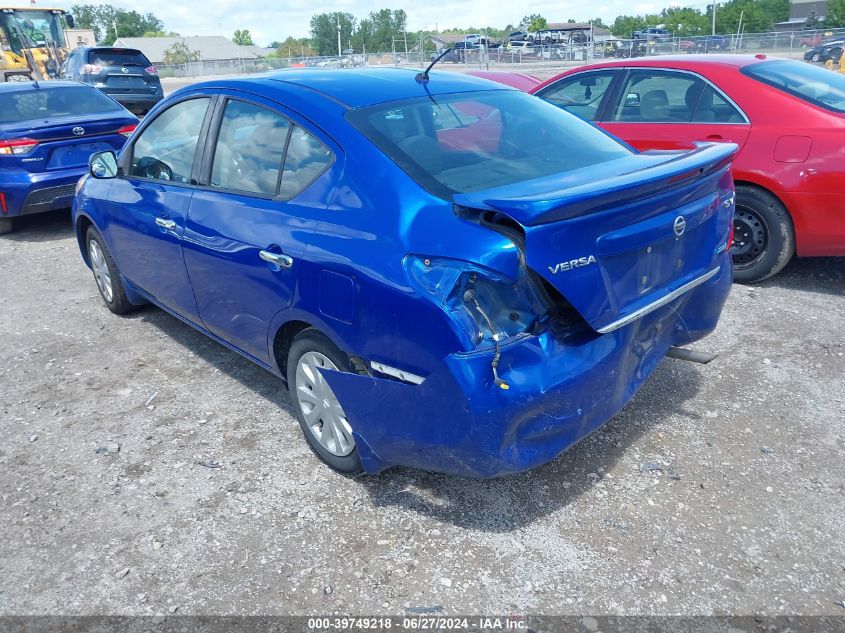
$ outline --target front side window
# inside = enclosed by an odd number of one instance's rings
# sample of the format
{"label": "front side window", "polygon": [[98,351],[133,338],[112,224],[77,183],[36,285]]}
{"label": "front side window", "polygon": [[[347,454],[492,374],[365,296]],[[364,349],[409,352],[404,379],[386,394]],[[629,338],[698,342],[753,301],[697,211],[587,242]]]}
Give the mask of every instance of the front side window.
{"label": "front side window", "polygon": [[226,105],[220,127],[212,163],[211,186],[259,194],[276,195],[284,154],[291,125],[285,117],[264,107],[236,100],[229,100]]}
{"label": "front side window", "polygon": [[189,183],[195,154],[202,125],[210,102],[210,98],[196,98],[177,103],[159,114],[141,133],[134,144],[130,169],[130,175],[144,178],[182,183]]}
{"label": "front side window", "polygon": [[638,122],[655,123],[683,123],[690,122],[705,85],[704,81],[694,75],[661,71],[632,71],[626,81],[621,94],[621,98],[609,120],[624,123]]}
{"label": "front side window", "polygon": [[447,198],[456,193],[472,192],[517,183],[594,165],[629,155],[630,150],[590,124],[542,100],[518,91],[492,90],[425,97],[381,104],[350,111],[346,115],[346,119],[421,185],[436,195]]}
{"label": "front side window", "polygon": [[845,112],[845,76],[817,66],[790,60],[773,60],[760,63],[750,64],[742,68],[741,72],[758,81],[765,83],[805,101],[829,110],[840,113]]}
{"label": "front side window", "polygon": [[545,88],[536,95],[557,106],[565,109],[586,120],[593,121],[597,119],[599,107],[605,94],[609,88],[617,71],[601,71],[580,73],[574,76],[568,77]]}

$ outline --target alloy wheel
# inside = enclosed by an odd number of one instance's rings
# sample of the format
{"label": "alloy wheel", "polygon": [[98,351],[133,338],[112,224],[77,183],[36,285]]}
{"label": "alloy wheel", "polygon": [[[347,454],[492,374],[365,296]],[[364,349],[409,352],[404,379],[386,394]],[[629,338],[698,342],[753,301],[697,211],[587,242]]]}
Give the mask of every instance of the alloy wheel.
{"label": "alloy wheel", "polygon": [[331,388],[320,373],[320,369],[338,370],[337,366],[326,356],[316,351],[310,351],[302,355],[297,364],[295,378],[296,400],[309,430],[320,445],[333,455],[340,457],[350,454],[356,447],[346,415]]}

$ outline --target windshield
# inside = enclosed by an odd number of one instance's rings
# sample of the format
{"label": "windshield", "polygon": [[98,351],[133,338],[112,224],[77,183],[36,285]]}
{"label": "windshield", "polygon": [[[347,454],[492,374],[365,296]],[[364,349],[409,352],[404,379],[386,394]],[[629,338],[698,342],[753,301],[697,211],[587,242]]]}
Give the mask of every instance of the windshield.
{"label": "windshield", "polygon": [[120,110],[121,106],[97,89],[83,86],[49,87],[43,84],[39,89],[7,91],[0,92],[0,124],[33,121],[65,116],[79,116],[109,112]]}
{"label": "windshield", "polygon": [[776,60],[747,66],[741,70],[744,74],[823,108],[840,113],[845,113],[845,76],[821,67],[789,60]]}
{"label": "windshield", "polygon": [[447,198],[456,193],[472,192],[512,184],[598,164],[630,154],[630,150],[590,124],[540,99],[520,91],[469,92],[386,103],[351,111],[345,117],[421,185],[434,194]]}
{"label": "windshield", "polygon": [[0,15],[0,26],[7,36],[12,50],[17,54],[21,54],[23,49],[40,47],[53,43],[62,49],[66,46],[62,22],[60,13],[54,13],[49,10],[30,10],[16,9],[5,11]]}

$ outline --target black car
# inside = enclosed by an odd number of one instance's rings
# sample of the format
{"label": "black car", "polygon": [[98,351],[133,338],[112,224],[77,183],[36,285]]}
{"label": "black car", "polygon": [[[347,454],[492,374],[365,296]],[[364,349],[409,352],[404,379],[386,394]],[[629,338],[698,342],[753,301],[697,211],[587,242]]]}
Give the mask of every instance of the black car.
{"label": "black car", "polygon": [[821,62],[832,60],[837,63],[841,57],[845,41],[841,40],[828,42],[810,49],[805,52],[804,57],[804,61]]}
{"label": "black car", "polygon": [[163,90],[156,68],[144,55],[141,51],[135,49],[106,47],[80,47],[70,52],[62,67],[60,76],[64,79],[75,80],[92,85],[111,97],[133,113],[141,115],[146,113],[163,98]]}

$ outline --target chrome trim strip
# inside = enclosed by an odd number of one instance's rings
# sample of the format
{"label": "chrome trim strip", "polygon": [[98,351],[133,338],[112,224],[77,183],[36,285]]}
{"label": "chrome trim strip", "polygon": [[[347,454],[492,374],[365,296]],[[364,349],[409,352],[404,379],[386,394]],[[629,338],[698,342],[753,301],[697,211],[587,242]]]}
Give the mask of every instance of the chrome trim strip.
{"label": "chrome trim strip", "polygon": [[394,377],[414,385],[419,385],[423,383],[425,379],[422,377],[412,373],[389,366],[379,362],[371,361],[370,365],[372,369],[380,373]]}
{"label": "chrome trim strip", "polygon": [[685,284],[661,298],[610,324],[597,330],[601,334],[609,333],[626,325],[659,308],[714,277],[719,272],[721,267],[717,267],[703,275]]}

